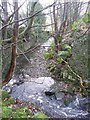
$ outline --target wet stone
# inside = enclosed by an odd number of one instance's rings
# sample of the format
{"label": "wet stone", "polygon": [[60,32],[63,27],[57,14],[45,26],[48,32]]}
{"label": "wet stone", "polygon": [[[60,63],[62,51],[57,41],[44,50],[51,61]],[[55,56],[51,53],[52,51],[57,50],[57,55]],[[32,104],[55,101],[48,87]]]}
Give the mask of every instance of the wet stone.
{"label": "wet stone", "polygon": [[87,98],[79,96],[76,96],[76,99],[72,101],[69,105],[69,107],[75,108],[76,109],[80,109],[86,111],[88,110],[86,109],[90,109],[89,107],[90,103],[90,98],[88,96]]}
{"label": "wet stone", "polygon": [[62,92],[56,92],[55,95],[57,100],[62,101],[64,98],[65,94]]}

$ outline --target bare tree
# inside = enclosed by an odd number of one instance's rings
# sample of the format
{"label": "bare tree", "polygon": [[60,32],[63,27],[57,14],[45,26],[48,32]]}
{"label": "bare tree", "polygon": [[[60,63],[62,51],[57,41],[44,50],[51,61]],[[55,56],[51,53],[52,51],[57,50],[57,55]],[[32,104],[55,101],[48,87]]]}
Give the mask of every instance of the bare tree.
{"label": "bare tree", "polygon": [[[62,41],[61,40],[62,39],[62,35],[64,34],[66,28],[67,18],[68,17],[68,13],[66,12],[68,8],[68,4],[66,3],[64,5],[66,5],[64,7],[66,7],[64,10],[64,13],[63,13],[63,22],[61,17],[61,20],[60,19],[58,20],[59,17],[59,12],[57,12],[59,9],[56,7],[57,4],[55,4],[53,6],[54,31],[55,32],[53,37],[54,37],[54,43],[55,43],[55,54],[54,54],[54,59],[55,59],[55,61],[57,61],[57,55],[58,55],[58,51],[61,49],[61,43]],[[61,7],[61,4],[59,4],[59,7]],[[62,21],[62,23],[60,23],[60,21]],[[59,21],[59,24],[58,24]],[[56,9],[57,8],[57,9]],[[67,9],[66,8],[67,8]]]}
{"label": "bare tree", "polygon": [[15,11],[14,20],[13,30],[12,43],[12,49],[11,62],[10,67],[5,77],[5,80],[2,81],[2,85],[4,85],[9,82],[10,79],[14,71],[16,63],[16,48],[17,44],[18,32],[18,21],[17,23],[18,17],[18,10],[17,12],[16,10],[18,9],[18,0],[16,1],[17,0],[13,0],[14,8],[14,12],[15,10],[16,12]]}

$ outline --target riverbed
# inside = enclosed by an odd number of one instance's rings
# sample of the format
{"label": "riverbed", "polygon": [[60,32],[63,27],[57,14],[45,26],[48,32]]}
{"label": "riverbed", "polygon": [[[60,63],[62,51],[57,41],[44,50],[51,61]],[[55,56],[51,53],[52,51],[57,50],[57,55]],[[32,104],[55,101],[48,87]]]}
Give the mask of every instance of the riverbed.
{"label": "riverbed", "polygon": [[[17,60],[17,65],[16,70],[12,78],[9,83],[5,86],[3,88],[7,90],[10,94],[12,97],[17,98],[24,101],[30,101],[38,106],[43,110],[50,116],[56,118],[79,118],[87,120],[89,120],[90,114],[89,116],[88,110],[88,106],[86,105],[90,104],[90,99],[88,98],[83,98],[83,97],[79,95],[75,95],[73,96],[69,95],[70,100],[67,105],[65,102],[66,99],[65,99],[67,95],[63,92],[59,91],[59,89],[54,79],[52,79],[50,74],[46,66],[47,64],[43,56],[44,51],[47,50],[48,47],[53,39],[54,38],[50,38],[46,43],[44,43],[38,48],[34,51],[33,52],[32,56],[31,53],[28,53],[27,56],[30,62],[27,61],[24,56],[19,56]],[[53,92],[50,92],[50,91],[53,85],[55,88]],[[62,83],[60,87],[64,87],[62,85]],[[50,93],[52,94],[47,94]]]}

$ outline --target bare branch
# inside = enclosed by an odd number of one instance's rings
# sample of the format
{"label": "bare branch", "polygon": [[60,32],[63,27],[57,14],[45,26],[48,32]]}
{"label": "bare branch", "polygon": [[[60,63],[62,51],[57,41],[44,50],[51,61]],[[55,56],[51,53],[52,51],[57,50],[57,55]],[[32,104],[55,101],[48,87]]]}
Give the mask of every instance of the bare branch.
{"label": "bare branch", "polygon": [[28,62],[31,63],[31,62],[22,50],[18,47],[17,48],[23,55]]}
{"label": "bare branch", "polygon": [[15,22],[20,22],[25,20],[30,19],[38,14],[43,11],[49,8],[50,7],[51,7],[56,3],[54,2],[53,4],[49,5],[46,7],[36,12],[32,15],[28,17],[24,18],[20,20],[13,21],[12,23],[9,23],[5,25],[0,28],[0,32],[4,27],[6,27],[14,23]]}

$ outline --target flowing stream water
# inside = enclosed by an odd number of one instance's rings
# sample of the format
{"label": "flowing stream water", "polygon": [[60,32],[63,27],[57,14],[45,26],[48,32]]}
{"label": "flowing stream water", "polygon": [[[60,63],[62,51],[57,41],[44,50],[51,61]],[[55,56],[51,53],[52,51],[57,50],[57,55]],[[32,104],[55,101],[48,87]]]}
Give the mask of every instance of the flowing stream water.
{"label": "flowing stream water", "polygon": [[[89,120],[90,116],[90,115],[88,112],[88,104],[90,104],[90,99],[88,98],[83,98],[83,97],[79,95],[69,96],[70,100],[71,101],[67,104],[65,104],[65,98],[66,96],[64,92],[60,92],[56,84],[55,80],[53,80],[50,76],[50,74],[46,67],[46,61],[44,60],[43,53],[45,49],[46,51],[48,47],[44,47],[50,45],[51,41],[53,41],[53,38],[50,38],[47,42],[42,45],[41,46],[40,48],[36,50],[32,56],[30,56],[30,52],[27,56],[30,60],[31,61],[29,64],[23,56],[19,57],[19,61],[17,61],[17,66],[16,71],[14,75],[10,81],[7,85],[2,88],[5,89],[9,92],[12,97],[17,98],[21,100],[28,101],[30,101],[40,107],[50,116],[56,118],[79,118],[87,120]],[[52,87],[55,88],[53,94],[51,95],[47,94],[45,94],[49,92]],[[63,85],[59,86],[62,87],[62,86]]]}

